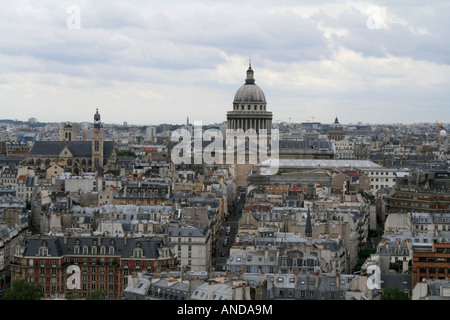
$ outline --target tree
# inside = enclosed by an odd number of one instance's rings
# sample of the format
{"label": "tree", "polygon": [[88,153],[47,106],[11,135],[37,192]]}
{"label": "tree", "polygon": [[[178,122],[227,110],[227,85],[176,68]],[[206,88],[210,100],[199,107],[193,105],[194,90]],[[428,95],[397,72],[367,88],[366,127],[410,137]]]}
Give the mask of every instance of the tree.
{"label": "tree", "polygon": [[106,294],[107,293],[103,290],[100,289],[93,291],[90,296],[87,297],[86,300],[103,300],[105,298]]}
{"label": "tree", "polygon": [[383,293],[380,299],[383,300],[407,300],[407,296],[405,292],[398,288],[386,288]]}
{"label": "tree", "polygon": [[376,248],[363,248],[365,249],[361,249],[358,256],[358,260],[356,264],[353,269],[354,272],[359,271],[360,271],[362,266],[366,260],[371,256],[369,255],[376,253]]}
{"label": "tree", "polygon": [[6,290],[4,297],[4,300],[40,300],[43,295],[41,286],[39,283],[27,282],[23,279],[17,279],[12,282],[12,287]]}

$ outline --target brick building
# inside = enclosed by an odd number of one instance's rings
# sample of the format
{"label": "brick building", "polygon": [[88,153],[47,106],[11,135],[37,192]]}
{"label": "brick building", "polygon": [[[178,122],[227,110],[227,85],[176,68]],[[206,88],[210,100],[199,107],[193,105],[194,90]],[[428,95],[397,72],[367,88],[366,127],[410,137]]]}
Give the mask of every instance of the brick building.
{"label": "brick building", "polygon": [[40,236],[27,236],[22,243],[17,246],[11,267],[11,280],[24,279],[29,282],[40,283],[43,288],[44,298],[64,298],[70,296],[88,297],[96,290],[104,290],[106,299],[122,299],[124,290],[128,284],[128,276],[140,272],[155,272],[175,270],[178,266],[178,261],[177,257],[164,239],[159,237],[147,238],[114,237],[96,236]]}
{"label": "brick building", "polygon": [[413,286],[425,279],[450,279],[450,243],[435,243],[427,247],[421,249],[415,248],[413,255]]}

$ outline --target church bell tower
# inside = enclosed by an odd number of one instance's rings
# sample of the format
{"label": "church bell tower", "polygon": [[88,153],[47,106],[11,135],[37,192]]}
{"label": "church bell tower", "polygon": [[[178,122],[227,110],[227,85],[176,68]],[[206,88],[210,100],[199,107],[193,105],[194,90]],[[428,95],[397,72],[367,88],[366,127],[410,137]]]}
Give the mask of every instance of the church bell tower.
{"label": "church bell tower", "polygon": [[92,134],[92,163],[93,171],[103,167],[104,150],[103,149],[103,126],[100,120],[100,115],[97,108],[96,112],[94,116],[94,124]]}

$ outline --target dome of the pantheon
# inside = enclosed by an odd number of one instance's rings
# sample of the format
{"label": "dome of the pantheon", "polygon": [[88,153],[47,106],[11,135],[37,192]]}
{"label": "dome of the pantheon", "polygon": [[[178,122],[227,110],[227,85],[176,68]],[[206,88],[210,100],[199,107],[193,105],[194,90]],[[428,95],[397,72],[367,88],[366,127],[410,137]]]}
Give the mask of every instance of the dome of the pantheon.
{"label": "dome of the pantheon", "polygon": [[265,95],[261,88],[255,84],[255,80],[253,75],[253,71],[250,65],[247,71],[247,77],[245,81],[245,84],[240,87],[237,91],[234,97],[234,104],[239,103],[266,103]]}

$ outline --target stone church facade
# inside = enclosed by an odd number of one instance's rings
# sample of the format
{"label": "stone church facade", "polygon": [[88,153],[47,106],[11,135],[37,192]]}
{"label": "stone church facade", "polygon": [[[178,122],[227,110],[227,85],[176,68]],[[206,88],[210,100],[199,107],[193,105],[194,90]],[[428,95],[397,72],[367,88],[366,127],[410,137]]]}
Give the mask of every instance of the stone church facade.
{"label": "stone church facade", "polygon": [[93,172],[101,170],[103,172],[116,169],[115,145],[113,141],[104,141],[103,136],[103,126],[100,120],[100,115],[97,108],[97,112],[94,116],[94,121],[91,141],[76,141],[76,131],[72,125],[65,125],[61,127],[61,141],[36,141],[29,153],[28,157],[24,160],[23,165],[34,167],[35,169],[46,170],[50,167],[57,165],[65,169],[66,172],[70,172],[76,176],[84,172]]}

